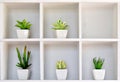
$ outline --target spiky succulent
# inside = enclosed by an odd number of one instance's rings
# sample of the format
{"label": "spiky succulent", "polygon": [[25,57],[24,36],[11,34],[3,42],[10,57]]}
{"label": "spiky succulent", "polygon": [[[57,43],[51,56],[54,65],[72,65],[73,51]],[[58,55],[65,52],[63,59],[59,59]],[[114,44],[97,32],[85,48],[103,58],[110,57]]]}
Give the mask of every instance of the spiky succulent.
{"label": "spiky succulent", "polygon": [[23,56],[22,54],[21,56],[19,49],[17,47],[16,49],[18,57],[19,62],[16,64],[16,66],[22,68],[22,69],[26,69],[30,66],[32,65],[30,64],[29,63],[29,62],[31,51],[28,51],[27,53],[27,47],[25,45],[24,50]]}
{"label": "spiky succulent", "polygon": [[56,65],[56,69],[66,69],[66,67],[67,67],[65,62],[61,60],[60,60],[58,61],[57,61]]}
{"label": "spiky succulent", "polygon": [[32,24],[29,22],[28,23],[26,19],[25,19],[21,21],[18,20],[16,21],[17,23],[15,26],[21,29],[28,29],[29,30]]}
{"label": "spiky succulent", "polygon": [[104,59],[99,57],[100,58],[95,58],[97,57],[93,58],[93,62],[95,70],[96,69],[102,69],[102,67],[104,63]]}
{"label": "spiky succulent", "polygon": [[63,30],[68,29],[68,24],[67,26],[66,22],[64,22],[60,19],[56,21],[53,25],[54,27],[51,29],[58,30]]}

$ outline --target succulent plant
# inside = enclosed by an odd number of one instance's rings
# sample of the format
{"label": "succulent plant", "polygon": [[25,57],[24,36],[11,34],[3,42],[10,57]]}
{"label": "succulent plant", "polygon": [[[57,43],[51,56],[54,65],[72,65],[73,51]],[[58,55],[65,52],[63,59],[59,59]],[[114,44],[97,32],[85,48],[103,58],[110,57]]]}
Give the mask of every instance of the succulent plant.
{"label": "succulent plant", "polygon": [[93,58],[93,62],[95,70],[96,69],[102,69],[102,67],[104,63],[104,59],[99,57],[100,58],[95,58],[97,57]]}
{"label": "succulent plant", "polygon": [[28,29],[29,30],[32,24],[29,22],[28,23],[26,19],[25,19],[21,21],[18,20],[16,21],[17,23],[15,26],[23,30],[24,29]]}
{"label": "succulent plant", "polygon": [[17,47],[16,49],[18,57],[19,62],[16,64],[16,66],[22,68],[22,69],[26,69],[30,66],[32,65],[30,64],[29,63],[29,62],[31,51],[28,51],[27,53],[27,47],[25,45],[24,50],[23,56],[22,54],[21,56],[19,49]]}
{"label": "succulent plant", "polygon": [[57,61],[56,65],[56,69],[66,69],[66,67],[67,67],[65,62],[61,60],[60,60],[58,61]]}
{"label": "succulent plant", "polygon": [[58,30],[63,30],[68,29],[68,24],[67,26],[66,22],[64,22],[60,19],[56,21],[53,25],[54,27],[51,29]]}

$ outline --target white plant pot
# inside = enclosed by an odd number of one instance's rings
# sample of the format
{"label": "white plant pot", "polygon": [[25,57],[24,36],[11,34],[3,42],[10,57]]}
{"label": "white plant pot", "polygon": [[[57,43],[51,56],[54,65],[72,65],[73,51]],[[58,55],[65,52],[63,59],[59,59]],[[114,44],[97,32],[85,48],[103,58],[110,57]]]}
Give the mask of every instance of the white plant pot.
{"label": "white plant pot", "polygon": [[67,69],[56,69],[56,73],[58,81],[59,80],[66,80],[67,76]]}
{"label": "white plant pot", "polygon": [[93,75],[95,80],[104,80],[105,74],[105,69],[94,69],[93,71]]}
{"label": "white plant pot", "polygon": [[68,30],[56,30],[56,34],[57,38],[66,38],[67,36],[67,34]]}
{"label": "white plant pot", "polygon": [[29,79],[30,74],[30,70],[28,69],[18,69],[17,71],[18,79],[21,80],[25,80]]}
{"label": "white plant pot", "polygon": [[17,37],[21,39],[25,39],[29,37],[29,30],[17,30]]}

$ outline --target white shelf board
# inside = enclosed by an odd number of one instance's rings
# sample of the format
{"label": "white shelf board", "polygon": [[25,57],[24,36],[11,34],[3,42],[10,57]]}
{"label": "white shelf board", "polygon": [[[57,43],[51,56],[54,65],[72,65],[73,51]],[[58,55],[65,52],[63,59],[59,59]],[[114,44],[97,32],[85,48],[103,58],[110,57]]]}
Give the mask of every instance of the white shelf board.
{"label": "white shelf board", "polygon": [[85,41],[89,41],[102,42],[117,42],[119,40],[117,39],[82,39],[83,43]]}
{"label": "white shelf board", "polygon": [[58,1],[54,0],[1,0],[1,2],[119,2],[119,0],[56,0]]}
{"label": "white shelf board", "polygon": [[57,39],[51,38],[53,39],[44,39],[41,41],[69,41],[70,42],[79,41],[81,39],[65,39],[67,38],[63,39]]}
{"label": "white shelf board", "polygon": [[[119,0],[81,0],[81,2],[111,2],[109,3],[113,2],[111,3],[115,2],[113,3],[118,2],[119,2]],[[78,1],[80,0],[75,0]]]}
{"label": "white shelf board", "polygon": [[25,41],[31,41],[29,42],[36,41],[40,41],[40,39],[38,38],[34,38],[36,39],[3,39],[0,41],[7,42],[17,42],[22,41],[20,42]]}
{"label": "white shelf board", "polygon": [[5,0],[2,2],[31,2],[35,3],[36,2],[40,2],[42,0]]}

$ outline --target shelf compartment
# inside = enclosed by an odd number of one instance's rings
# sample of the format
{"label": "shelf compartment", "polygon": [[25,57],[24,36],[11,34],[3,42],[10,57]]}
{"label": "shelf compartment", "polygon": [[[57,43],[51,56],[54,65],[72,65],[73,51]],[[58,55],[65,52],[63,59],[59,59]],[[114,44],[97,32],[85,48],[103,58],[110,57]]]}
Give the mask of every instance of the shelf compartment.
{"label": "shelf compartment", "polygon": [[94,69],[93,60],[94,57],[101,57],[105,59],[105,61],[103,67],[106,71],[105,78],[105,80],[117,80],[117,42],[83,42],[82,49],[83,50],[82,53],[82,79],[85,80],[93,80],[92,68],[93,69]]}
{"label": "shelf compartment", "polygon": [[54,42],[48,42],[50,43],[45,43],[44,46],[44,70],[45,68],[44,73],[45,80],[57,80],[56,73],[56,62],[59,60],[63,60],[65,61],[67,65],[68,73],[67,80],[78,80],[79,78],[79,46],[78,48],[79,43],[77,42],[58,42],[52,43]]}
{"label": "shelf compartment", "polygon": [[40,46],[39,42],[12,42],[10,43],[4,42],[4,48],[2,52],[5,54],[3,55],[2,56],[4,61],[5,59],[5,63],[3,60],[2,63],[3,64],[2,67],[3,65],[2,70],[3,71],[2,74],[4,71],[4,75],[7,75],[5,76],[2,75],[2,79],[5,80],[15,80],[19,79],[17,77],[17,69],[16,65],[18,61],[16,49],[17,46],[22,54],[25,45],[27,46],[27,50],[30,50],[31,52],[31,56],[30,63],[32,63],[31,68],[30,66],[31,73],[30,80],[40,80],[40,49],[39,45]]}
{"label": "shelf compartment", "polygon": [[54,23],[59,19],[60,19],[66,22],[69,26],[68,33],[67,37],[70,38],[78,38],[79,36],[79,29],[78,31],[79,27],[79,22],[78,17],[79,19],[78,15],[79,11],[78,13],[78,4],[76,3],[45,3],[43,6],[44,10],[43,8],[44,12],[43,10],[44,16],[44,25],[43,23],[44,30],[43,28],[44,32],[44,38],[56,38],[55,32],[56,31],[51,28],[53,27],[52,24]]}
{"label": "shelf compartment", "polygon": [[6,3],[5,6],[5,10],[4,12],[6,21],[5,22],[6,26],[5,24],[5,27],[3,27],[5,31],[4,38],[17,38],[17,35],[16,30],[19,28],[15,27],[15,26],[17,22],[15,21],[17,20],[21,20],[21,22],[24,18],[25,19],[31,23],[32,25],[30,31],[30,38],[38,38],[40,37],[40,33],[39,18],[39,4],[35,3],[14,3],[16,4],[12,3]]}
{"label": "shelf compartment", "polygon": [[82,38],[117,38],[117,4],[109,3],[83,3],[82,6],[81,10],[82,9],[81,13],[82,15],[81,14],[82,18]]}

